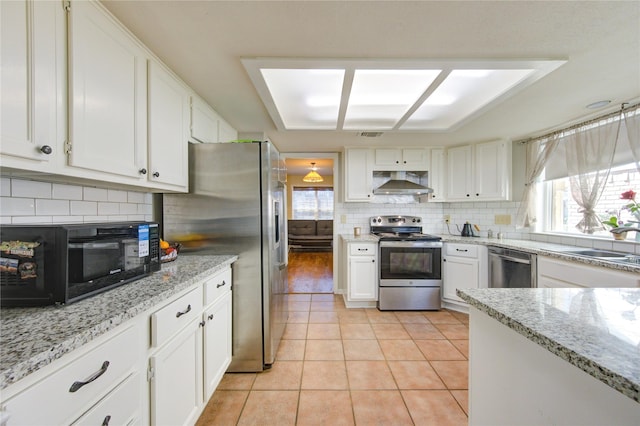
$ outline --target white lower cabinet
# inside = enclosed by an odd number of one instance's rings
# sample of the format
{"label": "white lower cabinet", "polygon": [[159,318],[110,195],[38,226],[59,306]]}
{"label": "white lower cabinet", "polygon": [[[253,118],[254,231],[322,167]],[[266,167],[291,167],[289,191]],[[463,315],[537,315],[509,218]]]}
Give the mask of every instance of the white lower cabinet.
{"label": "white lower cabinet", "polygon": [[468,305],[455,293],[457,289],[486,287],[488,279],[487,262],[487,249],[484,245],[448,243],[444,243],[444,249],[442,274],[443,280],[443,300],[457,305],[464,306]]}
{"label": "white lower cabinet", "polygon": [[175,299],[151,315],[151,343],[154,348],[149,357],[150,402],[151,417],[151,425],[179,425],[194,424],[206,404],[218,385],[231,361],[232,341],[232,310],[231,269],[227,268],[210,277],[190,291]]}
{"label": "white lower cabinet", "polygon": [[151,425],[183,425],[195,423],[202,403],[202,332],[199,318],[189,323],[180,333],[159,350],[150,358],[151,380]]}
{"label": "white lower cabinet", "polygon": [[343,252],[345,256],[344,267],[344,276],[347,287],[347,298],[346,303],[348,307],[354,307],[375,306],[375,303],[378,299],[378,288],[377,273],[378,269],[377,252],[378,245],[377,242],[353,242],[343,239]]}
{"label": "white lower cabinet", "polygon": [[631,287],[640,287],[640,274],[632,272],[621,271],[574,262],[567,261],[539,255],[537,259],[537,286],[540,288],[564,288],[568,287],[585,288],[608,287],[624,288]]}
{"label": "white lower cabinet", "polygon": [[222,378],[231,361],[232,349],[232,341],[231,337],[232,323],[232,292],[227,291],[218,301],[204,310],[204,345],[203,349],[204,379],[204,398],[205,402],[209,399],[215,390]]}
{"label": "white lower cabinet", "polygon": [[100,419],[96,424],[101,424],[109,416],[115,420],[110,424],[128,424],[128,421],[137,419],[142,405],[141,382],[138,372],[142,352],[141,344],[143,337],[139,326],[134,324],[116,333],[112,333],[93,342],[89,348],[81,348],[70,354],[70,359],[63,358],[54,364],[50,365],[28,378],[32,383],[14,395],[11,387],[3,390],[3,410],[9,418],[8,425],[25,425],[86,424],[93,423],[93,419]]}

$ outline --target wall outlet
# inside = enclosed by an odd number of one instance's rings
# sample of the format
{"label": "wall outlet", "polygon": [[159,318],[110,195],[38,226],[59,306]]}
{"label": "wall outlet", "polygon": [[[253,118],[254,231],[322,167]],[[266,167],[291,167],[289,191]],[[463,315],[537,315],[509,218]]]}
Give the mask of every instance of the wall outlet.
{"label": "wall outlet", "polygon": [[511,223],[511,215],[507,214],[498,215],[498,213],[495,217],[494,223],[498,225],[510,225]]}
{"label": "wall outlet", "polygon": [[347,219],[346,215],[342,214],[340,217],[340,220],[341,224],[345,224],[347,223]]}
{"label": "wall outlet", "polygon": [[449,224],[450,222],[450,215],[446,214],[448,215],[445,215],[443,216],[444,220],[445,223]]}

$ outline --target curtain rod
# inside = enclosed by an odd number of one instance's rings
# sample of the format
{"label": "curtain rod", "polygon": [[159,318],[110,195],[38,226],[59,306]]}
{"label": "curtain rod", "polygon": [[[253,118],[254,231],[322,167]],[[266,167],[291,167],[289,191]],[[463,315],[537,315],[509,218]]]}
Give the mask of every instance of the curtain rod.
{"label": "curtain rod", "polygon": [[597,122],[603,120],[613,117],[617,116],[626,111],[640,108],[640,103],[635,104],[631,106],[624,106],[629,104],[627,103],[622,103],[620,109],[616,111],[582,122],[562,129],[550,132],[541,136],[533,137],[516,141],[516,143],[523,144],[529,143],[538,140],[548,138],[552,136]]}

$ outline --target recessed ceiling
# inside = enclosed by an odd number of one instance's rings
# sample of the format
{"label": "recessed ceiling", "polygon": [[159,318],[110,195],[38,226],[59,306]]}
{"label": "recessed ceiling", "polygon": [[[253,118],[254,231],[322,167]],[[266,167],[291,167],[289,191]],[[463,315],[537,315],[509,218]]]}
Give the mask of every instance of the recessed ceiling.
{"label": "recessed ceiling", "polygon": [[242,62],[268,111],[279,130],[309,130],[450,131],[494,105],[528,86],[564,64],[565,60],[510,61],[468,60],[447,61],[429,60],[364,60],[244,58]]}
{"label": "recessed ceiling", "polygon": [[[640,1],[632,1],[248,1],[176,1],[102,0],[108,9],[197,93],[207,101],[221,116],[242,133],[265,133],[282,152],[296,153],[339,152],[346,146],[419,146],[449,146],[502,138],[517,139],[544,133],[566,123],[576,122],[618,109],[621,103],[638,101],[640,94]],[[412,122],[407,119],[399,130],[385,130],[379,138],[363,138],[354,130],[288,130],[276,123],[242,63],[241,58],[295,58],[382,59],[392,61],[408,58],[465,61],[528,59],[567,59],[566,63],[534,83],[496,102],[448,131],[411,131]],[[584,106],[605,99],[612,100],[604,109],[592,110]],[[416,110],[412,117],[419,118],[423,112]]]}

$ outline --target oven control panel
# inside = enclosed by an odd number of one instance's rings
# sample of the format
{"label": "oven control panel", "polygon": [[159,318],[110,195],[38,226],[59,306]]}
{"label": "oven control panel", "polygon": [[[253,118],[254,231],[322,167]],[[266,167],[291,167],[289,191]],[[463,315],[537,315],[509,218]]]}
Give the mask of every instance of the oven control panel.
{"label": "oven control panel", "polygon": [[374,226],[394,226],[413,225],[417,225],[421,224],[422,220],[420,217],[408,216],[401,216],[375,216],[371,218],[370,224]]}

